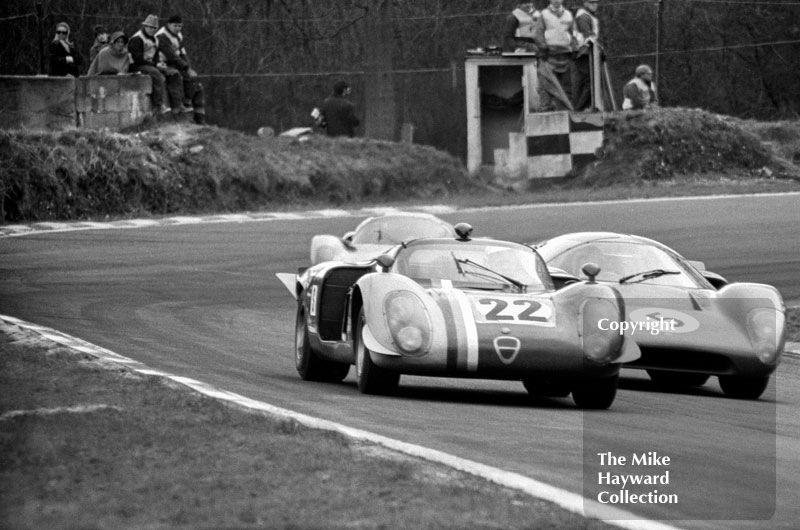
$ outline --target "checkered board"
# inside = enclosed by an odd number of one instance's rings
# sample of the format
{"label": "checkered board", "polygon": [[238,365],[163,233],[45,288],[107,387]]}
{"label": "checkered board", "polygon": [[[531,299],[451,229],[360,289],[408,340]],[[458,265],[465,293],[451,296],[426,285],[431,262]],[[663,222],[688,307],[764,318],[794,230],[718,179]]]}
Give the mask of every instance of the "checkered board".
{"label": "checkered board", "polygon": [[582,167],[596,159],[595,151],[603,145],[603,113],[572,113],[564,111],[562,112],[534,113],[526,115],[524,145],[520,145],[522,138],[517,139],[518,147],[512,150],[526,158],[527,178],[543,178],[562,177],[571,171]]}

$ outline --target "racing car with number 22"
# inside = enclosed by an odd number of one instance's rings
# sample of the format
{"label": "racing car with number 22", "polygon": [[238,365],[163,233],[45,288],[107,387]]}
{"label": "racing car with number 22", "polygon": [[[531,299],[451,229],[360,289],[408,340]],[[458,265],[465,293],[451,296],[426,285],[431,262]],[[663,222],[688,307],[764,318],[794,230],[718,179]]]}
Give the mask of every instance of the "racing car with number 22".
{"label": "racing car with number 22", "polygon": [[[456,226],[456,238],[423,238],[400,243],[374,259],[359,263],[332,261],[319,263],[298,274],[278,274],[297,301],[295,328],[295,365],[303,380],[341,382],[354,364],[358,389],[366,394],[389,394],[396,391],[402,374],[446,377],[520,380],[531,395],[565,397],[571,394],[577,406],[588,409],[610,408],[616,394],[620,365],[640,356],[635,342],[618,333],[597,326],[602,319],[623,319],[624,308],[616,288],[590,280],[556,288],[541,257],[529,246],[499,240],[471,238],[472,227],[463,223]],[[599,272],[590,268],[586,272],[591,278]]]}

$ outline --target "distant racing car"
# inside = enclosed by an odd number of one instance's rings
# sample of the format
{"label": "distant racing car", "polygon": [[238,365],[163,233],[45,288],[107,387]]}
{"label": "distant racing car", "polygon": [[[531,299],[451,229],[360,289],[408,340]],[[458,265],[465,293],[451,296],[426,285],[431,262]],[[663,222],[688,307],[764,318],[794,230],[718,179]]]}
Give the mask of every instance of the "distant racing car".
{"label": "distant racing car", "polygon": [[397,212],[368,218],[363,221],[353,230],[340,237],[332,235],[317,235],[312,238],[310,250],[310,260],[312,265],[327,261],[359,262],[373,258],[405,240],[426,237],[455,237],[455,233],[452,225],[429,213]]}
{"label": "distant racing car", "polygon": [[626,323],[605,323],[618,328],[626,327],[641,349],[641,357],[624,367],[645,369],[655,383],[673,387],[703,386],[711,375],[717,376],[723,392],[732,398],[758,399],[767,387],[770,375],[779,363],[785,342],[785,305],[777,289],[769,285],[752,283],[728,283],[722,276],[706,270],[701,262],[689,261],[670,248],[653,240],[638,236],[603,232],[583,232],[563,235],[538,244],[536,248],[545,260],[556,281],[566,283],[587,277],[581,270],[588,262],[600,266],[596,281],[616,287],[625,299]]}
{"label": "distant racing car", "polygon": [[532,248],[512,242],[470,238],[471,227],[463,223],[456,226],[457,237],[416,239],[394,246],[367,262],[355,263],[324,261],[298,274],[278,274],[296,299],[295,360],[297,370],[303,380],[340,382],[345,378],[351,365],[355,365],[358,390],[368,394],[390,394],[397,389],[401,374],[492,379],[521,380],[530,394],[565,397],[571,393],[577,406],[589,409],[609,408],[616,395],[620,363],[634,361],[639,355],[634,342],[614,331],[598,328],[601,319],[619,320],[625,314],[616,288],[591,281],[580,281],[556,290],[543,260]]}

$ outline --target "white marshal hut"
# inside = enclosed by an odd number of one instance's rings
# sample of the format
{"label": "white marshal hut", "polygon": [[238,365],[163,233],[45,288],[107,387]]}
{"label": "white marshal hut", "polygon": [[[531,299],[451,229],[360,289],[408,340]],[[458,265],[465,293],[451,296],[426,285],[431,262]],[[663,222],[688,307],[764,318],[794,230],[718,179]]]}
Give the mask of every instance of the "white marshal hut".
{"label": "white marshal hut", "polygon": [[[540,103],[538,58],[533,54],[488,52],[468,52],[465,64],[467,127],[467,167],[471,175],[491,171],[497,183],[517,189],[524,189],[537,179],[559,178],[595,160],[595,152],[602,145],[603,135],[605,97],[593,98],[593,107],[601,112],[576,112],[566,111],[542,112]],[[600,68],[593,68],[592,89],[593,94],[602,94]]]}

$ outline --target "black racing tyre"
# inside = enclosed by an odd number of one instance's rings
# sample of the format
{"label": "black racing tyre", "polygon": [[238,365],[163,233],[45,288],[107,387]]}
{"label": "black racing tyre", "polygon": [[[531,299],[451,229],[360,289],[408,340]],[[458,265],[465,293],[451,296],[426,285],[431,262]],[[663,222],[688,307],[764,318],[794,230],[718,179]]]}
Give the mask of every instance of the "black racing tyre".
{"label": "black racing tyre", "polygon": [[755,400],[759,398],[767,388],[769,381],[769,376],[757,377],[731,376],[718,376],[719,383],[725,395],[732,398],[741,399]]}
{"label": "black racing tyre", "polygon": [[647,370],[648,375],[654,383],[667,387],[698,387],[704,385],[708,380],[710,376],[708,374],[685,372],[674,372],[659,370]]}
{"label": "black racing tyre", "polygon": [[308,337],[307,321],[302,303],[298,303],[296,318],[295,341],[295,362],[296,368],[301,378],[308,381],[340,382],[346,377],[349,370],[349,364],[330,361],[321,358],[311,349]]}
{"label": "black racing tyre", "polygon": [[329,370],[325,378],[325,381],[337,383],[341,382],[345,379],[349,372],[350,368],[350,364],[331,361],[329,361]]}
{"label": "black racing tyre", "polygon": [[611,377],[594,380],[589,380],[583,381],[573,387],[572,392],[572,396],[575,403],[579,408],[586,409],[606,409],[610,407],[614,400],[616,395],[619,378],[618,374]]}
{"label": "black racing tyre", "polygon": [[354,331],[354,346],[356,361],[356,373],[357,385],[360,392],[366,394],[374,394],[387,395],[395,393],[399,384],[400,377],[400,373],[386,370],[373,363],[370,357],[370,352],[362,340],[362,331],[366,324],[363,307],[359,314],[356,327]]}
{"label": "black racing tyre", "polygon": [[529,395],[539,397],[567,397],[571,391],[567,383],[549,381],[540,379],[523,379],[522,382]]}

